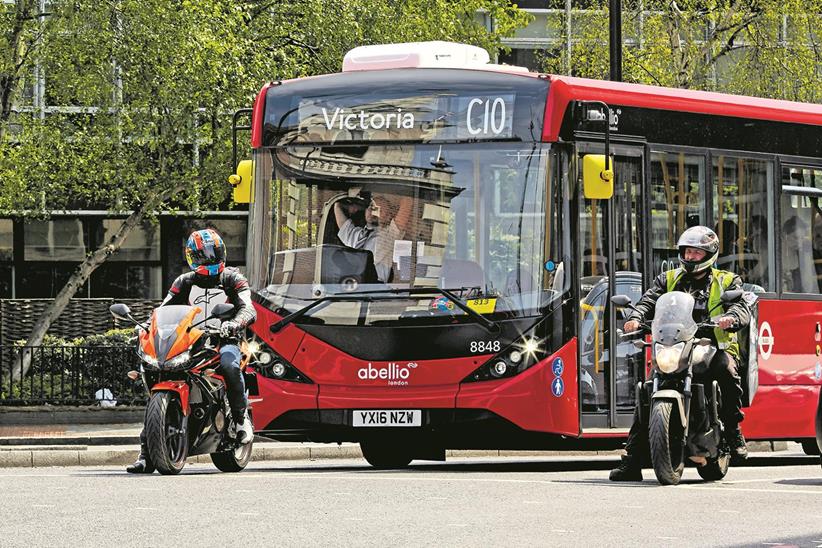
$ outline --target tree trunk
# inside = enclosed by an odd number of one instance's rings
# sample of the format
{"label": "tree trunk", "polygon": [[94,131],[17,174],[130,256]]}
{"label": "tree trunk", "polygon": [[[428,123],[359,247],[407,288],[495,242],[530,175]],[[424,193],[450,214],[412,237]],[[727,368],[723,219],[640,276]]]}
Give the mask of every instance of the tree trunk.
{"label": "tree trunk", "polygon": [[8,68],[8,73],[0,73],[0,139],[4,138],[13,103],[13,96],[18,86],[21,71],[26,54],[33,44],[29,43],[22,45],[21,41],[26,28],[26,22],[33,20],[34,0],[17,0],[14,10],[14,18],[6,37],[8,41],[8,49],[3,55],[7,57],[2,64]]}
{"label": "tree trunk", "polygon": [[88,279],[92,272],[105,262],[110,256],[119,251],[126,238],[136,226],[142,222],[146,215],[179,191],[180,186],[153,197],[145,202],[129,216],[109,241],[89,255],[77,268],[51,304],[36,321],[27,340],[20,359],[15,365],[12,372],[12,380],[16,381],[24,377],[30,368],[33,351],[32,347],[36,347],[41,344],[48,330],[63,311],[76,292]]}

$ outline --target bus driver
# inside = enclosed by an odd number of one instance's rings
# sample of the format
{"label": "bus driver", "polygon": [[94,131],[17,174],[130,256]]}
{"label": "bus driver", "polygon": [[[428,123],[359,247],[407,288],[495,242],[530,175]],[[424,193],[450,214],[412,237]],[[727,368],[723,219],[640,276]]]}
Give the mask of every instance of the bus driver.
{"label": "bus driver", "polygon": [[[357,199],[344,204],[345,200],[338,201],[334,205],[335,219],[339,228],[338,236],[342,243],[351,248],[371,251],[379,280],[385,283],[390,282],[392,275],[394,242],[403,238],[409,224],[413,202],[410,197],[402,197],[395,216],[391,219],[389,211],[395,207],[386,197],[377,195],[373,196],[367,192],[361,192]],[[364,209],[365,226],[357,226],[353,218],[360,209]]]}

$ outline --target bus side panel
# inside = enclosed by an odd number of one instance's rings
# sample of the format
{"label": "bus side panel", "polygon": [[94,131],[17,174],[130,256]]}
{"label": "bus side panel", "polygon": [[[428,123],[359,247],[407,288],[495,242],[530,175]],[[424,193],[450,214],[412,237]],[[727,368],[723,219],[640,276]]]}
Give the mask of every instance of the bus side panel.
{"label": "bus side panel", "polygon": [[745,419],[740,425],[744,434],[747,439],[794,439],[815,437],[815,418],[820,386],[783,385],[760,385],[753,404],[750,408],[744,409]]}
{"label": "bus side panel", "polygon": [[759,379],[760,385],[819,385],[822,374],[822,363],[816,368],[822,358],[817,353],[817,348],[822,342],[817,340],[817,326],[822,320],[822,302],[814,301],[768,300],[759,302],[759,330],[758,347]]}
{"label": "bus side panel", "polygon": [[256,430],[264,429],[274,420],[287,411],[296,410],[317,409],[317,400],[318,388],[316,384],[308,384],[270,379],[258,374],[257,379],[259,392],[258,396],[250,398],[254,425]]}
{"label": "bus side panel", "polygon": [[[487,409],[508,420],[524,430],[562,434],[576,437],[580,436],[578,385],[578,374],[576,360],[578,339],[574,338],[554,354],[520,374],[500,381],[487,381],[461,384],[457,400],[457,408],[472,409]],[[558,371],[561,362],[561,375],[555,375],[554,371]],[[563,390],[556,389],[559,384]]]}

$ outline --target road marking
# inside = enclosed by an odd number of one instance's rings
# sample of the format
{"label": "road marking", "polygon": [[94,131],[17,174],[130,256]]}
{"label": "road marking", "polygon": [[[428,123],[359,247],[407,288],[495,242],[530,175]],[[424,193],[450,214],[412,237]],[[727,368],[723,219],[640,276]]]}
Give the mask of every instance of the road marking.
{"label": "road marking", "polygon": [[442,500],[440,501],[448,500],[448,498],[446,497],[429,497],[429,500]]}
{"label": "road marking", "polygon": [[234,491],[237,493],[249,493],[253,492],[252,490],[244,489],[239,489]]}
{"label": "road marking", "polygon": [[710,490],[722,492],[737,492],[760,493],[795,494],[803,494],[822,495],[822,490],[777,489],[757,489],[745,488],[723,487],[711,487],[695,485],[679,485],[678,487],[682,489],[707,490]]}
{"label": "road marking", "polygon": [[159,491],[162,489],[158,488],[142,487],[137,490],[146,491]]}
{"label": "road marking", "polygon": [[37,504],[33,504],[32,507],[37,508],[54,508],[54,505]]}
{"label": "road marking", "polygon": [[542,504],[542,502],[540,501],[523,501],[523,504]]}
{"label": "road marking", "polygon": [[551,532],[554,533],[572,533],[574,532],[570,530],[558,529],[552,529]]}
{"label": "road marking", "polygon": [[719,510],[719,513],[734,514],[739,514],[740,512],[741,511],[729,510]]}
{"label": "road marking", "polygon": [[468,527],[468,524],[453,523],[449,523],[448,526],[459,527]]}
{"label": "road marking", "polygon": [[157,510],[156,508],[144,507],[136,507],[135,510],[155,511]]}
{"label": "road marking", "polygon": [[656,538],[664,540],[675,540],[679,538],[677,537],[659,536]]}

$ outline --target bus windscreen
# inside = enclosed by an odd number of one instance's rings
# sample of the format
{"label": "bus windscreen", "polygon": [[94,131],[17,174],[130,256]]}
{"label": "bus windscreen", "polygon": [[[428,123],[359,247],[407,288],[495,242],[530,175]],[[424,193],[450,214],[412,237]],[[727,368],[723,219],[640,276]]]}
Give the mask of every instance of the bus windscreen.
{"label": "bus windscreen", "polygon": [[[296,146],[257,150],[255,180],[265,182],[252,206],[252,223],[266,232],[268,263],[256,273],[261,294],[276,307],[291,313],[327,296],[401,290],[395,298],[335,300],[313,310],[307,321],[338,325],[441,324],[474,320],[449,298],[429,291],[436,288],[448,290],[477,313],[496,319],[536,315],[555,293],[557,267],[549,271],[544,266],[547,208],[549,146],[540,144],[477,143],[444,145]],[[426,288],[418,295],[404,290]]]}

